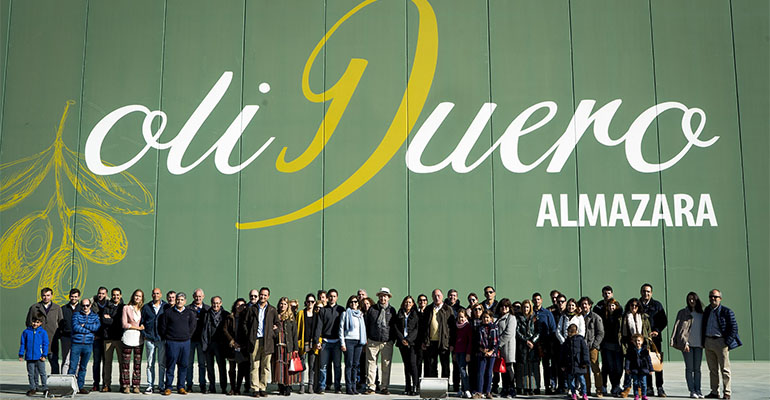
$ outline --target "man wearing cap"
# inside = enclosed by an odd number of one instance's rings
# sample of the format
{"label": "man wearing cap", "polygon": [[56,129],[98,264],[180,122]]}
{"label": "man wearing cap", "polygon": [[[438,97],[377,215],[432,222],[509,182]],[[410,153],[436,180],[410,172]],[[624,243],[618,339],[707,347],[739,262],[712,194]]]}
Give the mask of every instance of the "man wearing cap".
{"label": "man wearing cap", "polygon": [[378,355],[382,356],[380,369],[382,374],[381,387],[381,394],[390,394],[388,389],[390,378],[390,372],[395,336],[393,328],[393,324],[396,319],[396,310],[388,303],[392,296],[388,287],[384,287],[377,293],[378,303],[369,308],[365,317],[365,321],[367,332],[368,342],[366,346],[366,353],[368,369],[367,374],[367,388],[364,394],[370,394],[375,392],[375,381],[377,370],[376,364]]}

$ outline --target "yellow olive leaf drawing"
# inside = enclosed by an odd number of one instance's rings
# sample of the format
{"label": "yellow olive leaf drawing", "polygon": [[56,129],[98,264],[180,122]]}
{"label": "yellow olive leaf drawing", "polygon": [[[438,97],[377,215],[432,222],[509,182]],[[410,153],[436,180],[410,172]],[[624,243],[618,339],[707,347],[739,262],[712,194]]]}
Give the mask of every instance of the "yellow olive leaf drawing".
{"label": "yellow olive leaf drawing", "polygon": [[76,250],[90,261],[100,264],[109,265],[117,263],[125,257],[128,244],[124,230],[114,218],[104,212],[90,208],[79,208],[76,212],[75,223],[74,242]]}
{"label": "yellow olive leaf drawing", "polygon": [[[131,174],[125,171],[111,176],[102,176],[94,174],[86,168],[81,168],[86,164],[83,156],[65,148],[63,153],[65,160],[64,169],[70,181],[81,196],[97,207],[114,212],[132,215],[142,215],[152,213],[154,209],[154,201],[152,196],[145,186]],[[82,166],[77,173],[78,165]]]}
{"label": "yellow olive leaf drawing", "polygon": [[0,212],[12,207],[22,201],[28,196],[33,193],[48,173],[51,163],[51,157],[53,147],[52,146],[37,154],[4,164],[0,165]]}
{"label": "yellow olive leaf drawing", "polygon": [[[87,276],[88,262],[104,265],[113,265],[123,260],[127,254],[128,238],[121,224],[107,212],[131,215],[141,215],[154,213],[154,199],[143,183],[127,172],[111,176],[98,176],[89,171],[82,155],[70,149],[64,142],[62,136],[69,109],[76,101],[67,100],[53,143],[44,150],[34,155],[0,165],[0,211],[16,206],[37,189],[53,170],[54,190],[44,211],[33,211],[15,222],[0,238],[0,287],[11,289],[21,287],[39,275],[38,288],[51,287],[55,302],[67,301],[69,288],[84,288]],[[79,198],[93,204],[97,208],[69,207],[63,188],[69,183],[76,189]],[[54,208],[58,214],[62,231],[56,233],[49,217]],[[61,246],[52,254],[51,248],[55,235],[61,238]]]}
{"label": "yellow olive leaf drawing", "polygon": [[53,290],[53,301],[57,303],[65,303],[68,299],[68,292],[70,288],[83,288],[85,283],[87,271],[87,263],[84,257],[76,251],[73,253],[72,249],[67,247],[59,247],[46,263],[41,274],[38,284],[38,293],[43,288],[48,287]]}
{"label": "yellow olive leaf drawing", "polygon": [[19,288],[34,278],[43,266],[49,254],[53,237],[53,228],[46,212],[35,212],[28,215],[18,221],[6,231],[0,240],[0,270],[1,286],[7,288]]}

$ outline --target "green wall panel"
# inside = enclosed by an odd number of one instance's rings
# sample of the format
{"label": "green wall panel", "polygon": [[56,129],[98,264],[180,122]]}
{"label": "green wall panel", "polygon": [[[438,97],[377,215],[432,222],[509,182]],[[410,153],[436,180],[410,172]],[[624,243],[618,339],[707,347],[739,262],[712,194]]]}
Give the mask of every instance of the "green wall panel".
{"label": "green wall panel", "polygon": [[[379,1],[367,6],[344,22],[331,38],[326,47],[325,88],[329,88],[339,80],[352,58],[366,59],[368,63],[360,82],[333,136],[327,123],[325,132],[329,140],[324,155],[324,193],[328,194],[360,167],[382,140],[391,122],[395,117],[406,88],[405,2]],[[363,287],[373,296],[381,286],[387,286],[399,301],[407,292],[407,220],[406,169],[402,148],[377,175],[364,186],[341,202],[326,208],[324,212],[324,268],[323,283],[326,288],[334,287],[346,294]],[[327,3],[326,24],[328,30],[360,1],[333,1]]]}
{"label": "green wall panel", "polygon": [[[75,206],[75,189],[65,173],[65,165],[73,172],[77,172],[77,162],[67,157],[68,149],[74,152],[78,149],[79,120],[85,29],[87,14],[86,2],[17,2],[13,3],[13,19],[10,25],[10,37],[18,38],[9,44],[5,89],[2,147],[0,151],[0,164],[17,163],[2,169],[2,181],[15,180],[18,176],[26,183],[42,178],[34,191],[20,190],[25,184],[13,185],[13,192],[4,192],[2,197],[19,195],[20,201],[0,214],[0,229],[3,233],[2,262],[10,262],[11,268],[3,269],[4,288],[0,291],[0,304],[32,303],[40,298],[38,287],[53,287],[55,302],[65,302],[74,269],[84,278],[87,270],[100,267],[88,261],[73,265],[73,244],[72,227],[75,221],[71,214]],[[12,358],[26,314],[25,307],[22,312],[14,313],[3,310],[0,332],[3,343],[0,358]],[[57,140],[57,130],[68,100],[76,101],[68,109],[68,118]],[[26,263],[17,258],[13,262],[6,254],[20,254],[15,248],[27,245]],[[47,29],[41,30],[36,22],[40,19],[49,21]],[[24,226],[30,226],[27,235],[19,237],[13,233],[23,231]],[[28,169],[42,174],[18,174]]]}
{"label": "green wall panel", "polygon": [[[622,137],[639,114],[655,104],[651,33],[649,6],[647,2],[620,3],[608,1],[571,2],[573,52],[574,58],[575,101],[590,99],[596,101],[594,111],[617,99],[622,101],[609,126],[609,137],[616,139]],[[630,298],[639,296],[641,283],[649,282],[656,288],[655,297],[663,297],[665,286],[662,227],[647,228],[586,226],[580,229],[581,244],[582,292],[596,301],[601,300],[601,287],[610,284],[622,306]],[[595,125],[587,130],[577,147],[579,177],[578,182],[579,192],[588,195],[593,203],[596,194],[604,194],[609,213],[614,194],[622,194],[629,205],[636,204],[631,199],[632,194],[648,194],[653,200],[660,191],[659,173],[640,173],[629,166],[623,146],[608,147],[598,142],[594,135]],[[654,122],[647,131],[642,152],[647,161],[658,162],[657,126]],[[649,220],[653,211],[648,207],[643,217]],[[635,207],[628,211],[635,213]]]}
{"label": "green wall panel", "polygon": [[[430,291],[435,288],[448,289],[452,287],[465,294],[472,290],[479,291],[494,280],[494,258],[492,196],[492,162],[488,160],[467,174],[456,174],[450,166],[431,174],[409,173],[409,229],[410,285],[413,293],[423,292],[430,296]],[[454,103],[454,107],[422,154],[422,164],[432,165],[442,162],[455,148],[479,109],[490,100],[487,10],[485,2],[453,1],[432,2],[438,22],[438,61],[428,101],[415,127],[420,127],[438,103],[446,101]],[[468,158],[473,163],[491,144],[491,130],[487,124]],[[407,13],[409,38],[416,35],[419,18],[415,8],[410,6]]]}
{"label": "green wall panel", "polygon": [[[149,0],[134,2],[119,2],[114,4],[94,2],[89,5],[83,88],[83,97],[82,130],[80,137],[80,152],[84,149],[89,130],[103,118],[106,110],[113,110],[128,104],[141,104],[156,110],[160,105],[160,86],[164,8],[162,3]],[[158,155],[153,149],[129,170],[120,175],[101,177],[94,176],[81,159],[79,174],[89,192],[78,196],[78,206],[103,211],[110,219],[76,219],[76,231],[91,232],[95,221],[105,228],[122,231],[126,245],[121,257],[103,257],[89,269],[87,285],[81,289],[86,295],[95,295],[99,286],[122,288],[124,299],[129,299],[134,289],[141,288],[145,293],[145,299],[149,299],[155,276],[154,250],[155,242],[155,204]],[[114,165],[122,164],[141,151],[145,144],[141,131],[144,115],[135,113],[120,121],[110,132],[102,147],[101,159]],[[119,209],[100,206],[114,198]],[[109,192],[98,187],[99,182],[114,185]],[[112,248],[101,249],[94,243],[96,251],[105,254]],[[92,192],[102,203],[93,204]],[[111,51],[117,46],[122,50],[116,54]]]}
{"label": "green wall panel", "polygon": [[[322,2],[292,1],[275,1],[247,2],[244,71],[244,104],[255,104],[261,107],[244,135],[242,152],[244,160],[254,154],[270,136],[277,138],[253,164],[241,172],[240,217],[241,222],[250,222],[283,215],[301,208],[321,197],[323,157],[319,156],[303,169],[293,173],[277,172],[275,165],[279,152],[286,146],[286,161],[293,160],[305,151],[323,120],[323,104],[306,101],[302,91],[302,73],[311,49],[325,34]],[[239,259],[238,294],[245,295],[248,289],[269,286],[274,293],[302,299],[307,292],[321,283],[322,259],[322,212],[284,225],[239,231]],[[311,70],[309,84],[316,93],[323,93],[323,52]],[[265,95],[258,88],[261,82],[267,82],[272,89]],[[296,279],[285,279],[288,269]],[[263,62],[267,58],[273,62]]]}
{"label": "green wall panel", "polygon": [[9,39],[9,30],[11,14],[11,0],[1,0],[0,3],[0,81],[0,107],[0,146],[2,142],[2,127],[3,111],[5,84],[4,85],[7,61],[7,54]]}
{"label": "green wall panel", "polygon": [[[568,4],[559,1],[527,2],[491,1],[490,6],[490,45],[492,100],[498,106],[492,118],[493,140],[497,141],[520,112],[544,100],[557,103],[558,111],[551,121],[534,132],[520,139],[520,158],[523,163],[531,164],[548,150],[563,134],[569,123],[572,113],[572,85],[570,71],[570,40]],[[544,193],[552,194],[558,203],[560,193],[566,193],[573,197],[576,192],[575,161],[571,156],[560,173],[546,173],[548,160],[528,173],[516,173],[506,170],[497,151],[494,155],[494,195],[496,282],[499,296],[505,295],[520,300],[531,297],[533,292],[543,293],[545,305],[549,305],[548,294],[553,288],[578,297],[579,283],[578,237],[575,228],[536,227],[537,211]],[[542,110],[533,116],[527,127],[547,114]],[[569,212],[574,215],[576,207],[570,203]]]}
{"label": "green wall panel", "polygon": [[[238,192],[238,174],[223,175],[213,166],[213,155],[184,175],[172,175],[166,167],[167,150],[160,155],[158,179],[156,253],[156,283],[162,288],[172,287],[187,291],[188,296],[197,287],[203,288],[207,298],[231,292],[236,289],[237,232],[233,222],[237,220]],[[225,71],[233,71],[232,82],[219,103],[202,125],[189,146],[182,161],[183,166],[193,163],[215,143],[240,112],[241,105],[244,2],[236,1],[214,4],[209,2],[172,0],[167,3],[161,106],[169,117],[162,142],[169,140],[176,135],[205,96]],[[229,159],[232,165],[241,164],[235,150]]]}
{"label": "green wall panel", "polygon": [[[721,1],[675,2],[652,1],[652,12],[657,98],[659,102],[675,99],[689,106],[702,108],[707,115],[707,122],[701,135],[702,141],[720,135],[719,140],[711,147],[691,151],[675,167],[661,172],[663,193],[711,194],[719,226],[699,228],[664,228],[664,241],[668,297],[667,313],[672,316],[685,305],[686,293],[694,289],[707,301],[707,291],[715,286],[723,291],[725,301],[735,312],[739,326],[749,327],[751,319],[749,308],[745,225],[735,80],[732,57],[732,41],[729,4]],[[681,128],[682,113],[669,111],[659,118],[661,158],[666,161],[680,151],[685,143]],[[752,357],[752,342],[750,330],[741,330],[744,346],[734,351],[734,358]],[[698,124],[696,116],[692,129]]]}
{"label": "green wall panel", "polygon": [[[770,80],[768,73],[770,65],[770,6],[766,1],[735,1],[731,2],[737,85],[739,100],[739,118],[741,131],[743,163],[743,181],[745,193],[748,239],[749,282],[751,291],[754,343],[754,359],[770,360],[770,314],[764,311],[767,302],[767,288],[770,284],[770,236],[768,232],[770,217],[768,205],[770,201],[770,168],[768,158],[770,123],[766,114],[770,107]],[[736,298],[745,298],[745,294],[736,293],[725,299],[726,304],[732,304]],[[741,335],[751,328],[745,323],[738,328]]]}

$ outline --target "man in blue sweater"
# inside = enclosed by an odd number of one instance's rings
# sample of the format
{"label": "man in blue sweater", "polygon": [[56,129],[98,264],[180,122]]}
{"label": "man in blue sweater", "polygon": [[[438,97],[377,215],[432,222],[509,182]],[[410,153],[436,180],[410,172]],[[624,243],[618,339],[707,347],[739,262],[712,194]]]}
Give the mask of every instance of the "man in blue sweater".
{"label": "man in blue sweater", "polygon": [[95,338],[95,334],[99,331],[101,324],[99,315],[94,311],[92,311],[92,300],[88,298],[84,298],[80,304],[79,311],[73,314],[71,320],[71,338],[70,361],[69,368],[67,373],[71,375],[77,375],[77,381],[80,394],[89,394],[88,390],[84,388],[87,367],[92,351]]}
{"label": "man in blue sweater", "polygon": [[197,324],[197,317],[196,313],[185,307],[186,301],[186,293],[178,292],[175,299],[175,306],[165,311],[159,318],[158,333],[161,339],[165,341],[165,360],[166,364],[165,389],[161,394],[170,396],[174,375],[174,366],[177,366],[177,390],[179,394],[186,394],[185,386],[186,374],[190,349],[190,341]]}

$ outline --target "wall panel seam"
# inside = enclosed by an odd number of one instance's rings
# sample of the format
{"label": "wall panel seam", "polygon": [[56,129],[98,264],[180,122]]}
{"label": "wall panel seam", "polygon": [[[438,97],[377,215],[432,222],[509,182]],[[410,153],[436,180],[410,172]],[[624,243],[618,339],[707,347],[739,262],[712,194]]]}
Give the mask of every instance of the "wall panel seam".
{"label": "wall panel seam", "polygon": [[[155,206],[153,239],[153,286],[156,286],[157,262],[157,244],[158,234],[157,236],[158,226],[159,191],[160,185],[159,179],[160,173],[160,149],[156,149],[155,153],[156,155],[155,198]],[[163,89],[165,66],[165,48],[167,21],[168,0],[164,0],[163,17],[163,22],[161,36],[161,55],[160,59],[161,63],[160,68],[159,91],[158,104],[159,102],[159,109],[163,110]]]}
{"label": "wall panel seam", "polygon": [[[570,0],[568,4],[569,39],[570,43],[570,71],[573,113],[575,112],[576,108],[575,80],[574,65],[574,56],[571,5],[572,1]],[[581,231],[581,227],[577,226],[577,233],[578,257],[578,291],[581,297],[583,296],[582,267],[582,254]],[[573,130],[575,141],[574,153],[575,161],[576,202],[580,195],[579,182],[579,167],[577,137],[577,126],[573,124]]]}
{"label": "wall panel seam", "polygon": [[2,149],[2,137],[5,106],[6,90],[6,86],[8,59],[10,44],[10,39],[12,15],[12,10],[13,0],[10,0],[8,6],[8,15],[7,17],[8,23],[6,31],[5,40],[2,51],[4,59],[3,69],[0,73],[2,73],[2,83],[2,91],[3,95],[0,99],[0,149]]}

